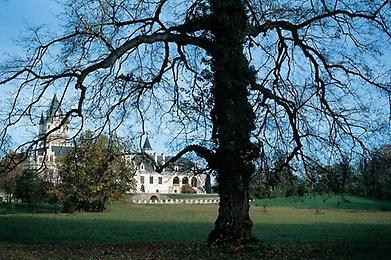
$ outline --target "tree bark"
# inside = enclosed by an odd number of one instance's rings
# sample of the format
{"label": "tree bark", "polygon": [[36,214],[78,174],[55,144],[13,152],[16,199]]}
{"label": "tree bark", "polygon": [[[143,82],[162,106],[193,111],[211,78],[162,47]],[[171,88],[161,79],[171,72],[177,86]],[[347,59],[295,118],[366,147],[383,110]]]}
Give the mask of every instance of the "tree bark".
{"label": "tree bark", "polygon": [[248,87],[252,79],[248,62],[243,52],[243,44],[247,25],[243,2],[237,1],[213,1],[212,8],[215,19],[212,28],[215,39],[215,45],[211,54],[212,58],[214,79],[212,92],[214,99],[214,107],[211,113],[213,125],[213,137],[218,146],[214,162],[210,166],[217,171],[220,200],[219,213],[214,230],[210,233],[208,243],[243,243],[254,240],[251,234],[252,222],[249,215],[249,203],[248,198],[249,180],[255,169],[253,163],[258,151],[250,140],[250,134],[254,127],[254,113],[248,99],[249,95]]}

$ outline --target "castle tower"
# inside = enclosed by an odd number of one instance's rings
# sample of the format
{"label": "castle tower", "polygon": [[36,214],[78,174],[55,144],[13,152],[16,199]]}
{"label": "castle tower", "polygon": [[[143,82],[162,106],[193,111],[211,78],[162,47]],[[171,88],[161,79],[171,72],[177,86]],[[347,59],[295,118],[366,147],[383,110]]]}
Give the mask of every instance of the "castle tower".
{"label": "castle tower", "polygon": [[142,148],[142,152],[147,154],[153,157],[155,154],[155,153],[152,148],[149,140],[148,135],[145,140],[144,144]]}
{"label": "castle tower", "polygon": [[42,112],[39,124],[39,137],[43,136],[46,132],[46,129],[45,120]]}
{"label": "castle tower", "polygon": [[[61,121],[63,120],[64,116],[60,107],[60,104],[55,94],[54,95],[49,108],[46,112],[46,118],[42,113],[39,126],[39,135],[41,136],[45,134],[54,128],[60,125]],[[49,135],[47,139],[47,146],[66,146],[66,142],[68,135],[68,126],[69,125],[65,124],[57,130]]]}

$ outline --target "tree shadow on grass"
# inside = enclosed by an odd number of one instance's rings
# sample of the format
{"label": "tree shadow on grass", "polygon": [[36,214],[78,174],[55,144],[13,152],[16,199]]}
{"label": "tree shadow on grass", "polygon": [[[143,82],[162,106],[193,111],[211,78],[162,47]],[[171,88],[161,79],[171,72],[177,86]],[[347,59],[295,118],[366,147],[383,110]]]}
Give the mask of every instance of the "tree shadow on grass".
{"label": "tree shadow on grass", "polygon": [[[156,221],[129,221],[110,219],[103,219],[98,215],[94,215],[89,218],[81,219],[74,215],[57,215],[50,217],[43,215],[8,215],[0,217],[0,241],[25,244],[38,243],[73,244],[111,244],[137,242],[205,242],[209,232],[214,227],[212,222]],[[312,242],[360,241],[378,241],[382,243],[391,243],[391,225],[385,224],[350,224],[322,223],[302,224],[256,223],[253,230],[255,235],[263,241]]]}
{"label": "tree shadow on grass", "polygon": [[45,258],[58,259],[96,259],[100,258],[113,259],[251,259],[386,259],[390,257],[387,249],[391,241],[391,225],[381,224],[337,224],[331,223],[303,224],[283,224],[255,223],[253,232],[262,240],[260,244],[241,247],[230,246],[222,247],[206,247],[206,238],[213,226],[213,222],[157,221],[129,221],[110,219],[103,219],[104,215],[82,215],[6,215],[0,216],[0,255],[4,257],[11,256],[15,259],[23,259],[27,256],[32,256],[37,259]]}

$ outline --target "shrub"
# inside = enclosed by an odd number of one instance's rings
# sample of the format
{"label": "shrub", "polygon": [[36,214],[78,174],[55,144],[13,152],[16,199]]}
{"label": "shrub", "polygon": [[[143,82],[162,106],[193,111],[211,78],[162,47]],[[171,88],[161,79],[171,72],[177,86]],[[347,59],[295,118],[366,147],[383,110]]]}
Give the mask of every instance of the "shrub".
{"label": "shrub", "polygon": [[192,193],[196,193],[196,191],[188,184],[186,184],[182,186],[181,192],[184,193],[190,194]]}

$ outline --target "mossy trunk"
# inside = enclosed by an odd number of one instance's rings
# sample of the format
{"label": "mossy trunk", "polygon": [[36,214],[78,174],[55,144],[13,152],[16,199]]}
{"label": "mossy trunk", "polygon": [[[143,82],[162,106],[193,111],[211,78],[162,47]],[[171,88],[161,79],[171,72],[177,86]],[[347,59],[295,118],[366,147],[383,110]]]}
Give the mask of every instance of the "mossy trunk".
{"label": "mossy trunk", "polygon": [[215,39],[215,44],[212,56],[214,79],[212,92],[214,99],[214,107],[211,114],[213,125],[213,137],[218,146],[216,153],[216,159],[210,166],[215,169],[218,175],[218,183],[220,199],[219,215],[216,221],[214,230],[209,234],[209,243],[237,242],[241,243],[253,240],[251,233],[252,222],[249,215],[249,198],[248,194],[250,178],[254,171],[253,162],[257,155],[256,147],[250,142],[250,134],[254,127],[254,113],[249,102],[249,85],[252,80],[248,62],[243,52],[243,45],[245,32],[247,25],[243,1],[213,1],[212,8],[215,19],[212,28]]}

